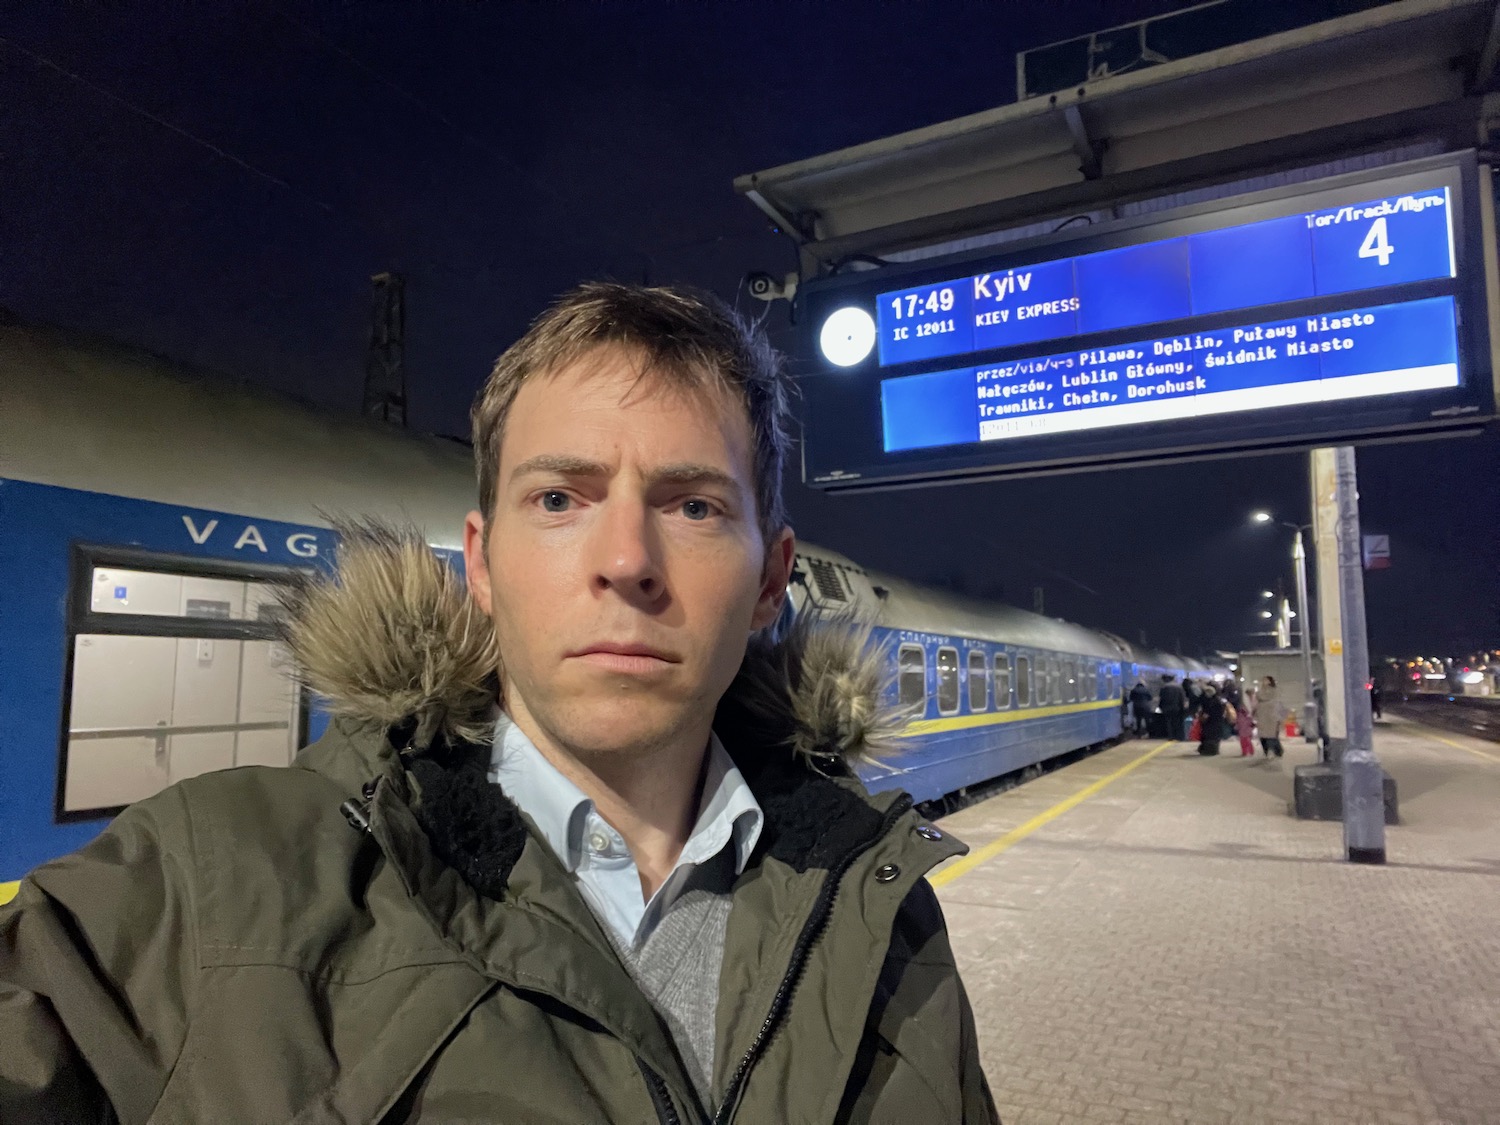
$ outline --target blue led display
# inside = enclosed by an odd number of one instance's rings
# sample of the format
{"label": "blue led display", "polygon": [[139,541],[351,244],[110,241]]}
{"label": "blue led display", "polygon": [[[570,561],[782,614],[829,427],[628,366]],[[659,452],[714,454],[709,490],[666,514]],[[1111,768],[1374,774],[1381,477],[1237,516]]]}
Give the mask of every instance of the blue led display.
{"label": "blue led display", "polygon": [[881,391],[885,452],[1256,410],[1459,385],[1455,299],[1444,297],[1245,324],[1118,345],[1010,360],[1002,363],[883,380]]}
{"label": "blue led display", "polygon": [[1192,315],[1191,280],[1188,266],[1189,250],[1187,238],[1173,238],[1075,258],[1075,282],[1079,303],[1079,332],[1085,333],[1177,319]]}
{"label": "blue led display", "polygon": [[1064,260],[976,276],[972,279],[974,320],[973,349],[978,350],[1002,347],[1076,335],[1079,299],[1076,295],[1072,259]]}
{"label": "blue led display", "polygon": [[1305,298],[1315,294],[1311,233],[1304,216],[1297,215],[1202,233],[1189,238],[1192,304],[1196,313],[1214,313]]}
{"label": "blue led display", "polygon": [[1338,207],[1237,224],[1228,210],[1225,224],[1216,229],[886,293],[877,297],[880,365],[891,366],[1073,336],[1266,306],[1277,303],[1454,276],[1451,201],[1447,188],[1435,188]]}
{"label": "blue led display", "polygon": [[880,363],[885,365],[974,351],[974,319],[970,297],[974,284],[970,278],[961,281],[925,286],[882,295],[877,303],[877,320]]}
{"label": "blue led display", "polygon": [[1439,189],[1315,212],[1306,216],[1311,232],[1318,294],[1331,294],[1454,275],[1451,229],[1451,210],[1446,191]]}

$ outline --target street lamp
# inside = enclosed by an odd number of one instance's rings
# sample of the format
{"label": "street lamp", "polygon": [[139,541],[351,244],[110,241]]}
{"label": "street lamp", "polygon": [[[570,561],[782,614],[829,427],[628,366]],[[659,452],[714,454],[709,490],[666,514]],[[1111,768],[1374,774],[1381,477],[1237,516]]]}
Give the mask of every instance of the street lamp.
{"label": "street lamp", "polygon": [[[1305,699],[1303,711],[1304,740],[1320,744],[1316,733],[1317,715],[1314,691],[1307,610],[1306,554],[1302,532],[1311,529],[1311,525],[1304,525],[1278,520],[1269,511],[1259,510],[1252,513],[1251,520],[1257,524],[1268,524],[1274,520],[1282,526],[1293,530],[1295,534],[1292,553],[1295,565],[1297,594],[1297,610],[1295,615],[1302,618],[1299,634],[1304,677]],[[1293,615],[1290,607],[1286,607],[1288,618]]]}

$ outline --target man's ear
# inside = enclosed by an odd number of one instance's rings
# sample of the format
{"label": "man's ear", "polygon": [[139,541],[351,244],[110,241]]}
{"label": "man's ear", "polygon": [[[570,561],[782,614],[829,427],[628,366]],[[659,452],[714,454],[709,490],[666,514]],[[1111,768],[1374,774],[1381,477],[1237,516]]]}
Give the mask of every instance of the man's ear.
{"label": "man's ear", "polygon": [[466,582],[472,597],[486,616],[490,616],[492,611],[491,587],[485,540],[486,524],[483,515],[478,511],[471,511],[466,517],[463,538]]}
{"label": "man's ear", "polygon": [[751,627],[752,631],[761,629],[775,622],[780,614],[795,560],[795,535],[791,527],[785,527],[777,536],[770,545],[767,551],[763,582],[752,618]]}

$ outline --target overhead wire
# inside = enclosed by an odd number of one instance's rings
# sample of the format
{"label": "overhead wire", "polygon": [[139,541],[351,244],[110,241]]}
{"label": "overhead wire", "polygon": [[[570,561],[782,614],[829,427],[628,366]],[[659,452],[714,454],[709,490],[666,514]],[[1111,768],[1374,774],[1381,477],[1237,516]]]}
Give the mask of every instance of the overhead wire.
{"label": "overhead wire", "polygon": [[191,131],[71,70],[57,62],[11,39],[0,36],[0,43],[25,56],[35,63],[84,87],[126,110],[197,145],[225,161],[256,177],[299,196],[328,213],[336,213],[336,209],[330,204],[301,190],[287,181]]}

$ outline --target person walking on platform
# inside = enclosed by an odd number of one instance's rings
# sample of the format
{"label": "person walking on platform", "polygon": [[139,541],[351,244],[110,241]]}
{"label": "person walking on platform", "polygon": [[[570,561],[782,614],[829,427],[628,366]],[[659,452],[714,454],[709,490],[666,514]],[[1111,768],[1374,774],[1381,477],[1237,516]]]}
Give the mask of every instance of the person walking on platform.
{"label": "person walking on platform", "polygon": [[1184,715],[1189,722],[1197,711],[1201,703],[1202,695],[1202,689],[1199,683],[1189,676],[1184,676],[1181,687],[1185,700]]}
{"label": "person walking on platform", "polygon": [[1165,722],[1166,737],[1174,741],[1181,741],[1185,736],[1184,725],[1184,716],[1187,711],[1188,699],[1182,687],[1175,682],[1175,678],[1171,673],[1163,675],[1158,703]]}
{"label": "person walking on platform", "polygon": [[1130,691],[1129,698],[1135,736],[1139,738],[1148,735],[1148,722],[1153,702],[1153,694],[1141,679]]}
{"label": "person walking on platform", "polygon": [[1201,725],[1201,733],[1198,749],[1199,754],[1205,756],[1215,756],[1219,754],[1222,735],[1227,712],[1226,702],[1212,684],[1204,685],[1198,718]]}
{"label": "person walking on platform", "polygon": [[1241,748],[1241,756],[1254,756],[1255,751],[1252,739],[1254,728],[1254,717],[1252,709],[1254,705],[1254,694],[1252,690],[1244,694],[1234,706],[1235,714],[1234,728]]}
{"label": "person walking on platform", "polygon": [[1272,675],[1262,677],[1260,688],[1256,695],[1254,711],[1254,720],[1265,756],[1283,757],[1284,753],[1280,738],[1280,725],[1283,715],[1276,682]]}

